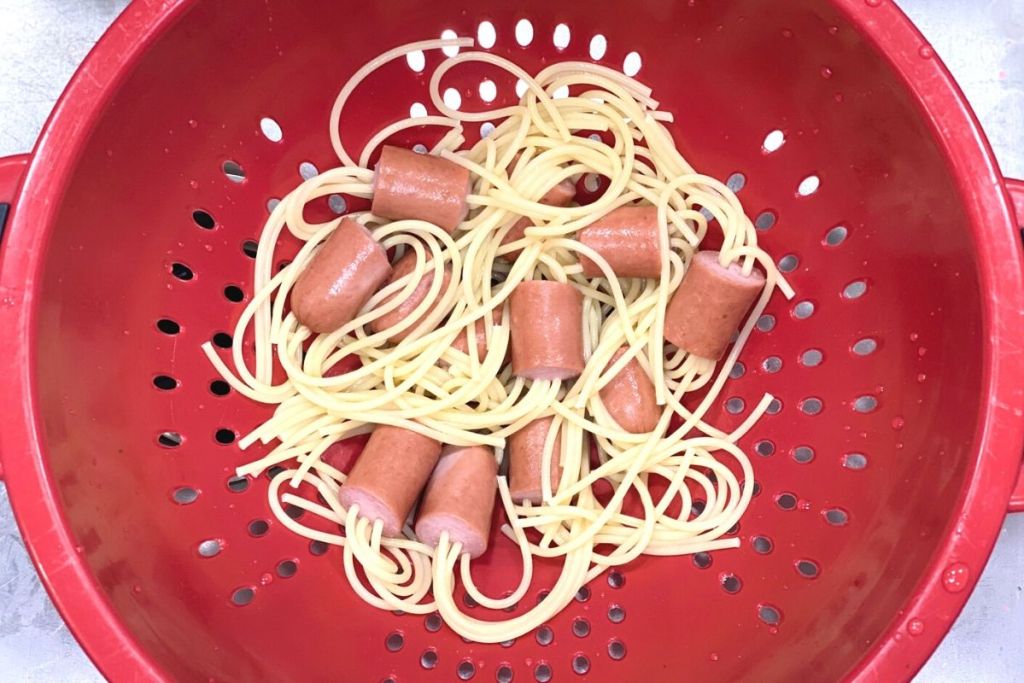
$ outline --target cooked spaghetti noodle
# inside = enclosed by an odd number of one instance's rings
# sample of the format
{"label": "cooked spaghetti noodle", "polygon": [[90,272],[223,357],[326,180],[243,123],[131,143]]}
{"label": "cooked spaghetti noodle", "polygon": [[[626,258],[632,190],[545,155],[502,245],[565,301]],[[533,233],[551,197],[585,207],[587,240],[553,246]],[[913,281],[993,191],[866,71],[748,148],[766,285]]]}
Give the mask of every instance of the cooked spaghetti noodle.
{"label": "cooked spaghetti noodle", "polygon": [[[360,82],[380,65],[416,50],[472,46],[470,39],[424,41],[393,49],[361,68],[341,90],[330,115],[330,138],[341,165],[301,183],[276,206],[263,229],[255,261],[255,294],[238,321],[229,365],[207,344],[203,350],[227,381],[242,395],[277,407],[272,417],[240,441],[240,447],[277,442],[269,454],[238,469],[239,475],[255,475],[275,465],[286,465],[269,486],[269,504],[280,522],[296,533],[342,547],[346,575],[360,598],[377,607],[414,613],[438,612],[459,635],[478,642],[503,642],[533,629],[566,606],[580,587],[610,567],[624,564],[641,555],[677,555],[738,546],[738,539],[724,537],[747,508],[754,486],[750,463],[736,443],[767,409],[772,397],[765,396],[736,430],[726,433],[703,421],[775,288],[794,294],[757,243],[756,233],[734,194],[716,179],[697,173],[675,148],[664,124],[672,120],[641,82],[605,67],[585,62],[556,63],[533,75],[493,53],[466,52],[445,60],[430,77],[430,98],[439,115],[395,122],[381,129],[354,159],[342,144],[343,114]],[[559,481],[542,476],[542,504],[514,504],[503,476],[496,481],[507,521],[502,530],[521,549],[522,579],[512,594],[498,599],[480,593],[473,581],[470,558],[444,534],[436,548],[420,543],[407,525],[401,538],[383,538],[381,526],[340,505],[337,494],[346,476],[320,458],[332,444],[382,425],[400,426],[452,445],[484,444],[502,450],[507,437],[533,420],[553,415],[540,471],[550,473],[553,460],[562,465]],[[341,222],[307,223],[302,212],[308,202],[335,193],[371,197],[373,172],[366,166],[375,149],[394,133],[425,124],[449,129],[432,151],[471,171],[470,214],[453,235],[423,220],[386,221],[367,212],[350,214],[385,247],[415,253],[415,271],[375,293],[354,320],[330,334],[314,335],[285,308],[289,291],[319,246]],[[666,305],[712,224],[722,231],[721,264],[738,263],[748,276],[756,263],[767,273],[766,286],[721,363],[690,355],[663,343]],[[583,294],[584,371],[574,382],[517,379],[504,362],[509,345],[508,298],[517,284],[531,278],[569,283]],[[639,201],[657,207],[662,257],[660,278],[619,280],[602,256],[575,239],[576,232],[618,207]],[[472,61],[507,71],[526,85],[517,103],[477,114],[446,107],[439,87],[446,73]],[[653,381],[662,415],[652,433],[623,431],[603,405],[598,391],[634,358]],[[499,610],[516,604],[531,586],[534,557],[561,558],[563,569],[548,598],[524,614],[504,621],[480,621],[462,612],[453,597],[457,579],[483,608]],[[589,204],[562,208],[538,201],[556,183],[588,174],[605,178],[607,187]],[[432,272],[427,298],[395,327],[369,335],[367,324],[394,309]],[[284,228],[305,243],[288,266],[274,274],[275,249]],[[338,525],[343,533],[320,532],[285,515],[284,505],[294,505]],[[498,120],[493,132],[464,150],[466,124]],[[465,354],[452,346],[459,335],[473,339],[482,325],[488,343],[484,358],[471,342]],[[521,215],[532,220],[523,239],[502,245],[503,239]],[[350,354],[360,359],[360,367],[336,376],[329,371]],[[578,255],[594,261],[604,277],[584,278]],[[692,412],[683,405],[684,396],[704,387],[707,393]],[[254,366],[247,364],[241,342],[248,333],[255,343]],[[612,485],[611,499],[601,502],[592,487],[601,479]],[[295,486],[314,486],[323,504],[298,495]],[[626,514],[622,503],[632,491],[643,512]],[[651,475],[669,482],[657,496],[647,485]],[[411,332],[395,345],[386,341],[395,331]],[[703,510],[695,508],[691,489],[702,492]],[[599,458],[590,462],[589,439],[596,441]],[[274,362],[284,370],[285,380],[273,381]],[[522,249],[511,265],[499,256]],[[452,270],[447,287],[440,276],[446,266]],[[609,365],[620,346],[628,350]]]}

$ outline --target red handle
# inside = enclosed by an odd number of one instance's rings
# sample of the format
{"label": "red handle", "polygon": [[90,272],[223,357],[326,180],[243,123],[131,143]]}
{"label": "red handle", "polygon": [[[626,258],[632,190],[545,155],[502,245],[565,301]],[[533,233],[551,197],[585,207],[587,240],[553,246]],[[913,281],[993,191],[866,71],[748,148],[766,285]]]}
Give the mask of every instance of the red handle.
{"label": "red handle", "polygon": [[[29,155],[24,154],[0,158],[0,249],[3,245],[3,235],[21,179],[28,165]],[[0,461],[0,480],[3,480],[3,472],[2,461]]]}
{"label": "red handle", "polygon": [[21,154],[5,157],[0,157],[0,204],[12,204],[21,179],[28,165],[30,154]]}
{"label": "red handle", "polygon": [[[1024,181],[1013,179],[1006,179],[1005,185],[1016,213],[1018,225],[1024,230]],[[1010,512],[1024,512],[1024,466],[1018,476],[1018,480],[1010,499],[1009,508]]]}

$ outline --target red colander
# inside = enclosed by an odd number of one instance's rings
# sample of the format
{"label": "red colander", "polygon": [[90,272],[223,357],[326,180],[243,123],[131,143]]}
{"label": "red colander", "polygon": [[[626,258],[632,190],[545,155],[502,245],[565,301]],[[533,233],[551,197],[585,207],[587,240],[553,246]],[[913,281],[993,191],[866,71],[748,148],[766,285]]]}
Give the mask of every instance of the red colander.
{"label": "red colander", "polygon": [[[1024,491],[1011,500],[1024,440],[1024,286],[1017,216],[1024,216],[1024,184],[1003,180],[977,122],[946,70],[907,19],[887,0],[573,3],[339,2],[151,1],[133,4],[106,34],[73,79],[30,156],[0,161],[0,198],[13,206],[0,252],[0,449],[11,499],[29,550],[56,605],[93,660],[109,678],[202,681],[574,681],[755,681],[899,680],[911,677],[947,631],[983,568],[1008,505],[1024,506]],[[772,301],[711,418],[727,429],[733,408],[771,391],[780,400],[741,445],[752,454],[759,492],[736,531],[742,547],[698,557],[644,558],[598,579],[543,629],[499,646],[464,642],[438,620],[369,609],[347,586],[338,551],[310,544],[274,522],[266,501],[267,479],[236,480],[233,468],[255,457],[234,441],[267,417],[270,409],[226,391],[199,348],[208,339],[222,345],[251,290],[253,244],[272,200],[292,189],[303,170],[334,165],[326,122],[337,89],[360,64],[392,46],[452,32],[473,37],[484,20],[497,32],[493,50],[534,72],[555,59],[589,59],[594,35],[607,39],[601,62],[619,69],[627,58],[675,117],[676,143],[697,168],[731,182],[799,297]],[[346,110],[344,135],[353,148],[427,98],[427,75],[442,57],[434,52],[421,73],[399,59],[369,79]],[[500,105],[515,97],[513,83],[476,64],[452,72],[447,80],[470,110]],[[499,540],[474,570],[482,589],[496,595],[518,581],[517,549]],[[437,131],[422,129],[395,140],[396,144],[430,143]],[[478,85],[495,78],[497,99],[484,103]],[[558,567],[543,567],[532,601]]]}

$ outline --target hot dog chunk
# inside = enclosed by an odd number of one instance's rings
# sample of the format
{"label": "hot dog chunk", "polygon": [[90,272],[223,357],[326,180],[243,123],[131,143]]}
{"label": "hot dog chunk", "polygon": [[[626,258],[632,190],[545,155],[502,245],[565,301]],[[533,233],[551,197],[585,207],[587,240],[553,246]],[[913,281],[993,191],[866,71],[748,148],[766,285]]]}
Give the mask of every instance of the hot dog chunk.
{"label": "hot dog chunk", "polygon": [[752,304],[763,289],[765,282],[765,276],[756,269],[746,276],[737,262],[722,267],[718,251],[702,251],[694,255],[680,285],[669,302],[666,311],[664,338],[679,348],[699,357],[716,360],[722,357],[734,333]]}
{"label": "hot dog chunk", "polygon": [[[559,207],[565,207],[574,199],[576,192],[576,187],[570,180],[566,179],[557,184],[549,190],[540,198],[539,203]],[[525,230],[533,224],[532,219],[525,217],[520,217],[501,241],[502,246],[512,242],[525,238]],[[523,251],[519,249],[502,255],[498,257],[513,263]]]}
{"label": "hot dog chunk", "polygon": [[352,320],[371,296],[390,275],[391,269],[385,250],[362,225],[346,217],[317,251],[296,280],[290,294],[291,308],[298,321],[316,333],[330,333]]}
{"label": "hot dog chunk", "polygon": [[562,380],[578,376],[584,368],[582,328],[582,296],[576,288],[567,283],[533,280],[520,283],[510,297],[512,370],[515,375],[529,379]]}
{"label": "hot dog chunk", "polygon": [[[579,231],[577,240],[595,251],[606,260],[616,276],[625,277],[656,278],[660,276],[662,260],[656,206],[623,206],[612,211],[602,218]],[[579,260],[586,277],[603,277],[603,271],[588,257],[580,253]]]}
{"label": "hot dog chunk", "polygon": [[[434,279],[433,263],[428,263],[425,274],[411,294],[393,310],[372,321],[370,325],[373,332],[380,333],[406,319],[427,296]],[[450,266],[446,265],[443,272],[442,285],[434,304],[428,307],[421,316],[403,330],[394,332],[388,336],[388,341],[397,342],[406,338],[426,316],[431,313],[449,286],[452,274]],[[413,272],[416,266],[416,254],[410,251],[396,262],[391,276],[385,284],[390,284]],[[381,306],[392,301],[401,292],[397,292],[381,302]]]}
{"label": "hot dog chunk", "polygon": [[497,466],[492,449],[482,446],[446,446],[429,480],[415,527],[416,534],[422,542],[436,547],[443,532],[447,532],[452,543],[460,543],[463,551],[475,559],[488,548],[490,528],[496,493]]}
{"label": "hot dog chunk", "polygon": [[374,191],[371,208],[372,214],[393,220],[414,219],[428,221],[451,233],[466,216],[468,211],[467,197],[470,189],[470,174],[468,170],[446,159],[428,154],[421,154],[397,147],[386,145],[383,149],[374,175]]}
{"label": "hot dog chunk", "polygon": [[437,462],[442,450],[440,442],[407,429],[380,424],[373,432],[347,479],[339,490],[339,500],[346,508],[359,505],[358,515],[373,521],[382,520],[384,536],[395,537],[401,535],[402,527]]}
{"label": "hot dog chunk", "polygon": [[[653,431],[662,412],[657,404],[654,384],[645,372],[638,360],[634,357],[600,391],[599,395],[604,406],[613,419],[626,431],[634,433],[643,433]],[[609,362],[609,366],[615,363],[628,348],[622,347],[616,351]]]}
{"label": "hot dog chunk", "polygon": [[[486,323],[485,319],[481,319],[474,322],[475,333],[473,337],[475,341],[477,351],[478,359],[482,360],[486,355],[488,349]],[[456,338],[452,345],[453,348],[468,355],[469,351],[469,333],[466,329]],[[503,308],[499,307],[492,312],[493,325],[500,325],[503,318]]]}
{"label": "hot dog chunk", "polygon": [[[512,500],[519,504],[528,501],[534,504],[542,503],[542,480],[544,447],[554,418],[550,416],[534,420],[507,438],[506,456],[509,460],[509,489]],[[554,437],[550,471],[550,483],[552,494],[557,490],[561,474],[561,467],[559,463],[561,455],[561,433]]]}

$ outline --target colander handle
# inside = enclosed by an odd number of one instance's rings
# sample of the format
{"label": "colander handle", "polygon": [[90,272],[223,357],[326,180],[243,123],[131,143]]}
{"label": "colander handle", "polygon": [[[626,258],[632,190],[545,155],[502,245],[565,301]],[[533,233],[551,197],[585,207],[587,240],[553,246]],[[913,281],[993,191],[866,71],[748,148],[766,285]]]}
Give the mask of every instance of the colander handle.
{"label": "colander handle", "polygon": [[12,207],[13,201],[22,177],[27,167],[30,156],[25,154],[4,157],[0,157],[0,247],[3,243],[2,241],[6,220]]}
{"label": "colander handle", "polygon": [[[2,249],[4,232],[21,179],[28,165],[29,155],[24,154],[0,158],[0,249]],[[4,479],[2,461],[0,461],[0,480]]]}
{"label": "colander handle", "polygon": [[[1024,230],[1024,180],[1008,179],[1004,182],[1016,213],[1018,225]],[[1021,471],[1018,477],[1017,483],[1011,496],[1009,506],[1010,512],[1024,512],[1024,466]]]}

